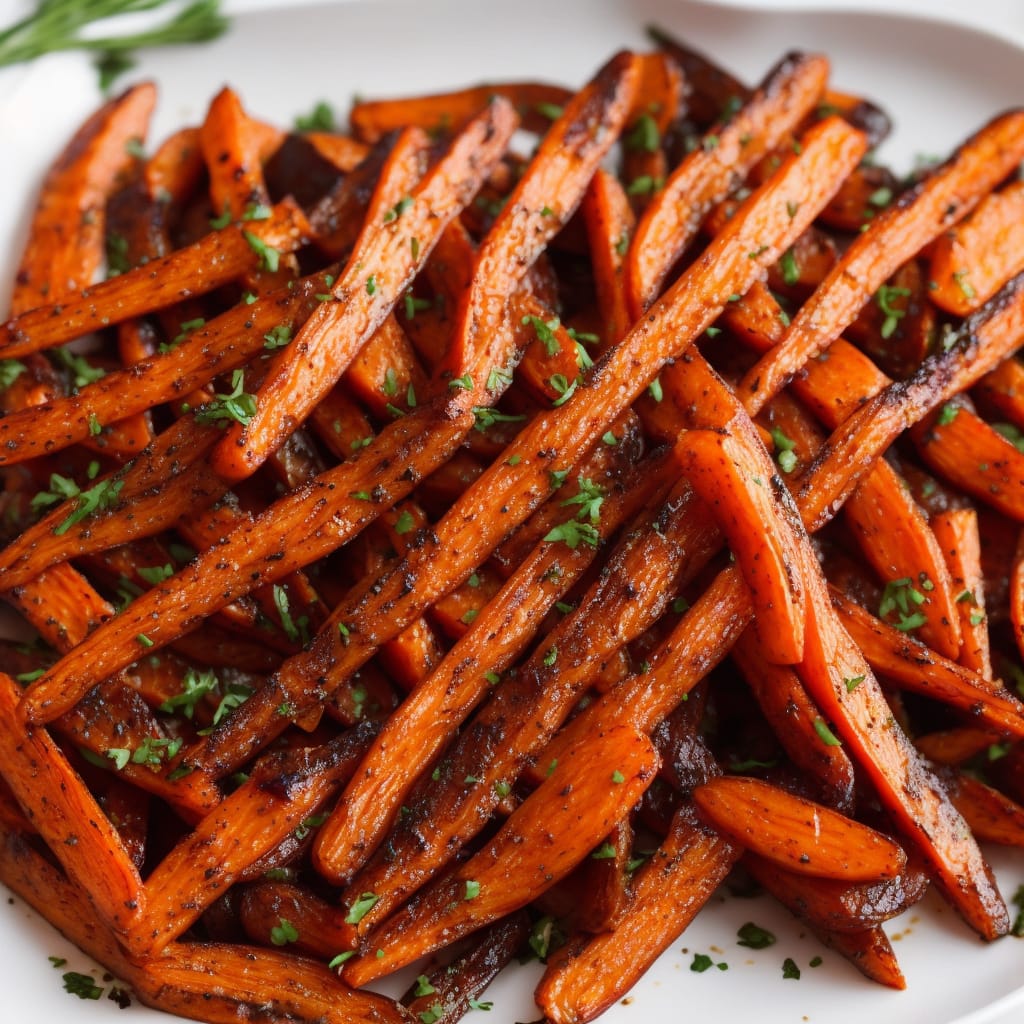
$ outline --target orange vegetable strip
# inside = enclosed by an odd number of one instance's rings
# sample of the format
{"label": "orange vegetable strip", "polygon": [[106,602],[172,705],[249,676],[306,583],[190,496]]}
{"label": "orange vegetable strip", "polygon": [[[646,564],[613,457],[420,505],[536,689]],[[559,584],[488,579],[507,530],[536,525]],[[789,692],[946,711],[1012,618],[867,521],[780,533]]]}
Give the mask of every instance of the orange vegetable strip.
{"label": "orange vegetable strip", "polygon": [[914,256],[921,248],[962,217],[1024,159],[1024,111],[1015,111],[999,116],[970,138],[946,161],[891,206],[879,212],[855,238],[825,280],[794,317],[783,342],[755,364],[737,387],[748,410],[757,411],[803,366],[830,345],[899,266]]}
{"label": "orange vegetable strip", "polygon": [[896,472],[884,459],[879,459],[870,473],[866,475],[844,506],[845,519],[882,580],[911,578],[919,593],[924,592],[925,601],[917,609],[927,618],[919,632],[920,637],[936,652],[954,660],[959,658],[963,642],[960,608],[957,604],[953,581],[939,542],[920,508],[913,499]]}
{"label": "orange vegetable strip", "polygon": [[1012,277],[1024,270],[1024,182],[1016,181],[985,197],[971,214],[950,231],[939,237],[930,250],[929,299],[947,312],[965,317],[989,299]]}
{"label": "orange vegetable strip", "polygon": [[[825,523],[844,498],[892,441],[903,431],[960,391],[970,386],[1008,354],[1024,335],[1024,275],[1011,282],[999,295],[965,323],[956,341],[944,350],[929,356],[909,380],[892,383],[843,421],[800,481],[800,500],[804,503],[805,521],[810,524]],[[986,428],[983,422],[973,417],[957,415],[948,426],[933,426],[931,432],[946,438],[946,444],[924,444],[926,458],[943,459],[951,437],[976,439]],[[1008,479],[1003,490],[991,497],[1004,505],[1019,505],[1018,516],[1022,516],[1024,494],[1017,494],[1024,486]],[[823,506],[821,495],[835,493],[834,486],[822,484],[827,476],[841,482],[839,504],[833,497],[829,508]],[[1013,452],[1005,457],[1011,464],[1024,457],[1003,438],[998,438]]]}
{"label": "orange vegetable strip", "polygon": [[[435,672],[415,689],[389,717],[316,840],[314,858],[319,872],[336,883],[347,880],[375,849],[415,781],[490,688],[532,638],[543,617],[580,577],[596,556],[596,548],[585,543],[568,550],[561,543],[541,542],[524,560],[474,620],[466,634],[456,644]],[[645,503],[658,501],[667,487],[664,457],[646,461],[629,479],[630,486],[605,498],[597,528],[605,539]]]}
{"label": "orange vegetable strip", "polygon": [[985,584],[981,564],[981,544],[977,513],[972,509],[960,509],[950,508],[934,514],[929,518],[932,529],[950,570],[952,588],[955,595],[955,610],[959,619],[963,641],[957,660],[965,667],[989,680],[993,678],[988,629],[985,606]]}
{"label": "orange vegetable strip", "polygon": [[600,337],[601,351],[625,337],[633,321],[627,306],[624,277],[625,253],[636,221],[624,189],[613,175],[602,168],[594,174],[581,206],[581,211],[587,231],[588,249],[594,274],[596,298],[602,326]]}
{"label": "orange vegetable strip", "polygon": [[3,776],[26,814],[75,884],[90,897],[101,920],[118,934],[125,934],[144,909],[141,878],[120,838],[82,780],[44,729],[25,730],[18,724],[17,703],[22,693],[13,679],[0,672],[0,762]]}
{"label": "orange vegetable strip", "polygon": [[566,950],[552,957],[535,993],[536,1001],[551,1024],[580,1024],[592,1020],[624,996],[668,946],[677,938],[710,899],[739,858],[741,848],[699,824],[688,804],[675,814],[669,833],[652,857],[639,869],[634,882],[633,899],[615,929],[570,943]]}
{"label": "orange vegetable strip", "polygon": [[320,156],[327,160],[343,173],[350,173],[365,159],[369,151],[369,146],[349,136],[323,132],[305,133],[306,140],[315,147]]}
{"label": "orange vegetable strip", "polygon": [[156,90],[152,83],[142,83],[106,103],[83,124],[46,175],[32,219],[28,245],[17,268],[11,303],[15,315],[88,286],[103,259],[106,200],[120,177],[134,162],[126,143],[144,138],[156,97]]}
{"label": "orange vegetable strip", "polygon": [[171,134],[146,161],[142,171],[142,179],[147,196],[152,200],[161,199],[179,204],[185,202],[197,188],[200,183],[203,171],[203,162],[199,139],[199,128],[185,127]]}
{"label": "orange vegetable strip", "polygon": [[[494,838],[482,850],[422,894],[421,898],[375,928],[366,938],[369,949],[383,949],[385,955],[365,954],[349,960],[342,972],[346,981],[358,987],[389,973],[522,907],[569,873],[629,811],[653,779],[661,761],[648,737],[622,726],[601,735],[601,742],[574,749],[515,811]],[[543,842],[523,840],[543,835]]]}
{"label": "orange vegetable strip", "polygon": [[882,926],[877,926],[858,932],[828,931],[811,926],[811,930],[827,947],[839,952],[868,979],[897,990],[906,989],[906,982],[901,970],[894,950]]}
{"label": "orange vegetable strip", "polygon": [[0,357],[14,358],[55,346],[107,326],[176,304],[184,295],[203,295],[238,277],[246,269],[255,268],[261,258],[245,235],[250,234],[260,243],[283,254],[303,246],[308,228],[301,210],[288,199],[276,205],[272,216],[266,220],[257,220],[211,232],[193,244],[77,292],[66,301],[29,310],[0,326]]}
{"label": "orange vegetable strip", "polygon": [[689,430],[681,453],[682,470],[697,493],[710,508],[732,550],[751,595],[755,611],[755,628],[765,657],[775,664],[793,664],[801,659],[805,626],[803,596],[792,532],[785,522],[787,514],[796,514],[792,502],[754,430],[744,431],[738,422],[735,433],[720,433],[710,430]]}
{"label": "orange vegetable strip", "polygon": [[[651,657],[648,671],[631,675],[596,699],[564,726],[544,747],[544,756],[547,761],[560,759],[569,748],[618,724],[628,725],[643,733],[650,733],[728,653],[753,617],[753,608],[746,588],[741,585],[738,568],[731,566],[721,572],[696,602],[686,611],[661,648]],[[526,770],[538,783],[546,767],[545,763]]]}
{"label": "orange vegetable strip", "polygon": [[21,814],[11,798],[5,794],[0,800],[0,880],[84,952],[121,977],[125,975],[127,959],[110,928],[99,919],[84,889],[72,881],[58,868],[37,851],[31,839],[35,832],[15,829],[14,822]]}
{"label": "orange vegetable strip", "polygon": [[743,862],[753,877],[794,914],[818,928],[852,933],[883,923],[903,912],[922,898],[928,887],[928,875],[910,865],[899,875],[882,881],[851,884],[841,880],[818,878],[791,872],[769,860],[748,851]]}
{"label": "orange vegetable strip", "polygon": [[259,133],[253,130],[253,123],[244,110],[236,92],[225,86],[212,100],[199,131],[199,141],[209,179],[209,192],[214,211],[218,214],[227,212],[233,222],[242,219],[248,209],[268,204],[269,198],[261,167]]}
{"label": "orange vegetable strip", "polygon": [[974,391],[975,397],[987,407],[993,409],[1000,419],[1008,421],[1019,429],[1024,429],[1024,368],[1018,358],[1012,357],[1005,360],[983,377],[978,383]]}
{"label": "orange vegetable strip", "polygon": [[538,111],[538,105],[562,106],[571,100],[572,94],[563,87],[534,82],[516,83],[483,84],[482,85],[445,94],[358,102],[350,111],[350,122],[354,133],[364,142],[375,143],[389,132],[412,124],[431,132],[442,131],[455,133],[487,107],[497,97],[502,97],[511,104],[528,129],[542,132],[550,126],[550,118]]}
{"label": "orange vegetable strip", "polygon": [[[696,234],[705,215],[769,152],[806,117],[822,95],[828,73],[828,62],[822,57],[795,54],[783,60],[767,76],[762,86],[725,126],[716,127],[714,145],[701,146],[683,160],[645,211],[632,236],[626,262],[626,290],[632,316],[636,320],[656,299],[666,275]],[[789,202],[797,204],[801,200],[795,195]],[[755,251],[762,242],[756,242],[750,251]]]}
{"label": "orange vegetable strip", "polygon": [[125,973],[140,1002],[166,1012],[211,1024],[236,1024],[243,1019],[294,1024],[409,1024],[408,1014],[390,998],[372,993],[356,992],[342,983],[324,964],[268,948],[214,943],[174,943],[160,956],[139,960]]}
{"label": "orange vegetable strip", "polygon": [[943,765],[959,765],[982,752],[1001,739],[1001,733],[963,726],[915,737],[915,744],[920,752],[930,761]]}
{"label": "orange vegetable strip", "polygon": [[855,776],[853,765],[842,746],[822,744],[814,726],[821,714],[792,668],[771,664],[762,655],[753,632],[747,631],[733,647],[731,653],[783,748],[792,762],[817,784],[821,800],[829,806],[846,811],[853,806]]}
{"label": "orange vegetable strip", "polygon": [[944,777],[952,801],[969,825],[973,834],[981,841],[1016,847],[1024,847],[1024,808],[997,790],[985,784],[966,772],[952,772]]}
{"label": "orange vegetable strip", "polygon": [[961,408],[951,423],[939,422],[944,418],[941,412],[934,414],[912,429],[911,436],[923,461],[942,479],[1018,523],[1024,522],[1024,454],[1006,437],[984,421]]}
{"label": "orange vegetable strip", "polygon": [[879,832],[829,808],[757,779],[738,776],[719,776],[694,789],[692,796],[698,812],[720,832],[773,863],[791,872],[852,882],[870,882],[897,877],[906,867],[906,855],[900,846]]}
{"label": "orange vegetable strip", "polygon": [[344,921],[345,914],[341,909],[318,898],[306,888],[286,882],[264,880],[246,888],[242,894],[238,912],[243,927],[251,939],[264,945],[272,941],[272,929],[279,926],[282,919],[291,923],[298,935],[293,944],[296,951],[330,960],[340,952],[356,948],[357,934],[355,926]]}
{"label": "orange vegetable strip", "polygon": [[337,791],[352,772],[374,728],[368,724],[344,733],[324,747],[282,752],[266,758],[247,782],[225,799],[169,852],[145,880],[145,909],[132,923],[126,940],[135,954],[159,952],[165,945],[187,930],[243,869],[282,842]]}
{"label": "orange vegetable strip", "polygon": [[444,226],[468,203],[504,151],[516,124],[510,106],[498,100],[460,134],[439,163],[418,182],[420,161],[430,143],[425,134],[410,129],[390,154],[367,212],[366,221],[347,264],[330,291],[336,299],[317,308],[290,345],[274,357],[258,393],[256,412],[246,425],[233,423],[211,457],[215,469],[229,481],[247,478],[307,416],[322,396],[329,390],[394,306],[426,259]]}
{"label": "orange vegetable strip", "polygon": [[1015,736],[1024,735],[1024,706],[998,681],[993,682],[932,651],[915,638],[876,618],[860,606],[833,590],[832,602],[841,620],[875,671],[897,686],[928,695],[969,712],[978,722]]}
{"label": "orange vegetable strip", "polygon": [[808,586],[810,619],[805,645],[805,661],[797,668],[804,684],[855,760],[865,772],[897,828],[918,849],[938,885],[969,924],[985,938],[995,938],[1009,927],[1008,915],[985,860],[964,823],[901,729],[892,720],[890,709],[868,663],[834,612],[816,558],[808,543],[805,556],[805,577]]}

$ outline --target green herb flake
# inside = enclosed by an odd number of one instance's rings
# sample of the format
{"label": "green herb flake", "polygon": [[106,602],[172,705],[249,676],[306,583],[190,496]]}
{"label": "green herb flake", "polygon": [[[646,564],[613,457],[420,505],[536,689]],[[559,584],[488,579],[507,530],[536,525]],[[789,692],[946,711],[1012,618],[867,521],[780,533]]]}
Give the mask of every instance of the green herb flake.
{"label": "green herb flake", "polygon": [[354,902],[345,918],[345,923],[354,925],[359,923],[376,904],[380,898],[375,893],[371,892],[364,892]]}
{"label": "green herb flake", "polygon": [[844,678],[843,682],[847,692],[852,692],[863,682],[866,677],[862,674],[854,677]]}
{"label": "green herb flake", "polygon": [[308,114],[301,114],[296,116],[293,123],[296,131],[301,132],[333,132],[337,130],[337,125],[335,113],[332,107],[328,102],[321,100],[316,103]]}
{"label": "green herb flake", "polygon": [[297,941],[299,937],[299,933],[293,924],[286,918],[280,916],[278,925],[271,928],[270,935],[270,940],[273,945],[278,946],[283,946]]}
{"label": "green herb flake", "polygon": [[799,980],[801,976],[801,971],[793,959],[787,957],[784,961],[782,967],[782,975],[783,979]]}
{"label": "green herb flake", "polygon": [[815,718],[813,724],[814,729],[818,736],[826,746],[840,746],[841,742],[821,718]]}
{"label": "green herb flake", "polygon": [[937,417],[937,424],[941,426],[946,426],[953,422],[956,418],[960,410],[957,404],[950,402],[946,402],[941,408]]}
{"label": "green herb flake", "polygon": [[711,957],[702,953],[695,953],[689,969],[695,973],[703,973],[715,965]]}
{"label": "green herb flake", "polygon": [[625,782],[625,777],[622,772],[616,769],[612,773],[610,777],[613,784],[620,785]]}
{"label": "green herb flake", "polygon": [[468,901],[476,898],[479,896],[481,887],[479,882],[474,880],[466,880],[465,882],[464,899]]}
{"label": "green herb flake", "polygon": [[615,858],[617,852],[615,846],[609,842],[605,842],[590,855],[592,859],[602,860],[603,859],[611,859]]}
{"label": "green herb flake", "polygon": [[288,345],[292,339],[292,329],[290,325],[285,324],[281,324],[276,326],[264,335],[264,349],[268,351],[275,351]]}
{"label": "green herb flake", "polygon": [[436,988],[430,982],[426,975],[420,975],[417,979],[413,994],[417,998],[423,997],[432,994],[436,993]]}
{"label": "green herb flake", "polygon": [[226,425],[231,421],[247,426],[257,412],[257,401],[255,396],[244,391],[245,377],[243,369],[239,368],[233,371],[231,382],[233,390],[228,394],[214,394],[213,398],[195,413],[197,423]]}
{"label": "green herb flake", "polygon": [[906,310],[893,304],[894,299],[910,297],[910,288],[886,285],[882,285],[878,290],[875,297],[879,308],[884,315],[884,319],[880,329],[880,334],[883,339],[889,339],[896,331],[900,321],[906,314]]}
{"label": "green herb flake", "polygon": [[471,996],[468,1000],[468,1004],[471,1009],[482,1011],[490,1011],[493,1007],[493,1001],[481,1001]]}
{"label": "green herb flake", "polygon": [[563,542],[573,551],[582,543],[592,547],[597,547],[600,541],[600,535],[595,527],[590,524],[576,520],[570,520],[551,529],[543,539],[547,542]]}
{"label": "green herb flake", "polygon": [[68,972],[62,975],[63,987],[66,992],[84,1000],[97,1000],[102,996],[104,989],[98,985],[93,977],[79,972]]}
{"label": "green herb flake", "polygon": [[341,953],[334,957],[328,964],[329,969],[334,970],[341,966],[351,958],[356,955],[356,950],[349,950]]}
{"label": "green herb flake", "polygon": [[764,949],[774,944],[777,940],[773,933],[753,922],[747,922],[737,930],[737,945],[752,949]]}
{"label": "green herb flake", "polygon": [[637,119],[624,141],[627,149],[636,152],[654,153],[659,149],[661,140],[657,124],[650,114],[642,113]]}
{"label": "green herb flake", "polygon": [[275,273],[279,270],[281,253],[275,248],[269,245],[258,236],[252,232],[245,230],[243,236],[250,247],[258,257],[260,267],[271,273]]}

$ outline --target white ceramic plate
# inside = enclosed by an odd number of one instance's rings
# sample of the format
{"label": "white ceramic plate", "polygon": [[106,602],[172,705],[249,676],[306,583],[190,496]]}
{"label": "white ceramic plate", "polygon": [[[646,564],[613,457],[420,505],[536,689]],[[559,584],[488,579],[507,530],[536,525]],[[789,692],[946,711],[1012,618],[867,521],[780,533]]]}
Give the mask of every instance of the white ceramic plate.
{"label": "white ceramic plate", "polygon": [[[139,71],[159,81],[163,99],[153,137],[201,116],[207,101],[224,82],[236,86],[251,112],[285,123],[323,97],[343,112],[353,94],[380,95],[451,88],[483,80],[531,76],[578,85],[615,49],[644,44],[643,26],[656,23],[708,51],[750,83],[789,48],[814,48],[832,56],[837,86],[878,98],[894,116],[898,132],[884,154],[906,168],[918,154],[943,153],[992,114],[1024,98],[1024,54],[1003,40],[936,23],[874,14],[747,13],[678,0],[516,0],[512,3],[435,0],[429,3],[366,2],[274,10],[240,16],[227,38],[207,47],[147,54]],[[607,1013],[607,1024],[659,1024],[680,1019],[768,1024],[952,1024],[1008,1024],[1024,1015],[1024,945],[1010,938],[986,948],[934,898],[890,926],[909,985],[901,994],[868,983],[839,957],[822,949],[787,915],[764,899],[716,901],[668,951],[628,1000]],[[77,56],[61,56],[0,75],[0,138],[4,139],[4,198],[0,210],[0,305],[5,305],[10,275],[27,223],[35,182],[73,128],[98,101],[92,67]],[[122,1012],[105,999],[86,1003],[66,994],[48,956],[68,957],[67,971],[96,969],[17,900],[0,904],[0,938],[5,964],[0,1021],[162,1021],[168,1019],[136,1005]],[[495,1005],[486,1020],[498,1024],[535,1020],[539,1016],[531,997],[535,968],[508,970],[486,995]],[[736,946],[736,929],[749,919],[772,929],[779,943],[758,953]],[[992,855],[1007,897],[1024,877],[1019,860],[999,852]],[[695,952],[708,953],[729,969],[694,973],[688,969]],[[783,980],[781,965],[790,956],[802,968],[801,980]],[[822,966],[808,965],[819,954]]]}

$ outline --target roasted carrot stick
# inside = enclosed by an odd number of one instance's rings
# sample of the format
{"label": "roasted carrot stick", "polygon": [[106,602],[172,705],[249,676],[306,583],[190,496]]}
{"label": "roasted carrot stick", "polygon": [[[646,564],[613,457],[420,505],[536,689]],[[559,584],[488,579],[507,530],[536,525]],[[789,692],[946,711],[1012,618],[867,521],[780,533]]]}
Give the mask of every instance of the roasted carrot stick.
{"label": "roasted carrot stick", "polygon": [[16,705],[21,693],[15,681],[0,672],[0,759],[5,779],[24,810],[77,887],[88,896],[105,926],[123,936],[145,910],[141,878],[120,838],[82,780],[44,729],[25,731],[17,727]]}
{"label": "roasted carrot stick", "polygon": [[622,997],[677,937],[708,900],[739,858],[740,849],[725,838],[702,827],[686,804],[674,817],[669,835],[637,874],[633,899],[624,917],[613,930],[572,943],[565,952],[552,959],[534,995],[548,1019],[557,1024],[579,1024],[592,1020]]}
{"label": "roasted carrot stick", "polygon": [[554,108],[561,108],[571,97],[571,93],[559,86],[531,82],[519,83],[484,84],[450,93],[410,98],[364,101],[355,104],[350,113],[351,128],[360,140],[373,144],[389,132],[410,125],[416,125],[427,131],[456,133],[498,97],[502,97],[514,107],[519,117],[530,130],[542,132],[550,126]]}
{"label": "roasted carrot stick", "polygon": [[348,777],[374,728],[369,723],[343,734],[324,747],[272,755],[247,782],[227,798],[169,853],[145,881],[146,906],[130,924],[128,943],[136,955],[157,953],[188,929],[204,910],[230,885],[242,869],[286,839],[324,803]]}
{"label": "roasted carrot stick", "polygon": [[357,935],[355,926],[344,921],[345,914],[339,908],[313,896],[306,888],[283,881],[265,880],[246,888],[242,896],[239,911],[240,919],[250,939],[262,945],[273,944],[275,929],[280,929],[282,920],[289,922],[298,936],[291,940],[296,950],[308,955],[321,957],[329,961],[342,952],[356,948]]}
{"label": "roasted carrot stick", "polygon": [[1024,184],[1018,181],[986,196],[969,216],[937,240],[930,250],[930,299],[951,314],[967,316],[989,299],[1012,277],[1024,269],[1024,233],[1021,228],[1021,216],[1024,211]]}

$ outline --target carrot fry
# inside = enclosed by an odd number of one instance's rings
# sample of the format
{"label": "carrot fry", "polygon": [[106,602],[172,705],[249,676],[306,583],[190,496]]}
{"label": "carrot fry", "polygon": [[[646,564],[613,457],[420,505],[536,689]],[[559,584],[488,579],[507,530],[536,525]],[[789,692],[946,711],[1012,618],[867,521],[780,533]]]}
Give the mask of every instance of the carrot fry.
{"label": "carrot fry", "polygon": [[744,177],[763,155],[772,150],[785,135],[796,127],[822,95],[829,64],[821,57],[794,55],[786,58],[766,76],[764,84],[722,129],[715,132],[715,144],[700,147],[678,166],[641,218],[632,237],[626,263],[627,296],[634,320],[655,301],[668,271],[696,233],[705,214],[727,195],[737,177]]}
{"label": "carrot fry", "polygon": [[800,578],[794,567],[798,562],[792,540],[783,520],[793,504],[758,440],[736,433],[719,433],[708,430],[689,430],[686,435],[682,469],[697,493],[710,507],[735,556],[754,603],[756,629],[767,660],[777,664],[793,664],[801,660],[805,625]]}
{"label": "carrot fry", "polygon": [[824,806],[791,794],[779,788],[752,778],[719,776],[692,791],[694,803],[700,813],[719,831],[773,863],[791,872],[852,882],[873,882],[897,877],[905,868],[906,856],[902,848],[886,836]]}
{"label": "carrot fry", "polygon": [[929,294],[932,301],[950,313],[966,317],[989,299],[1011,278],[1024,269],[1024,231],[1020,228],[1024,211],[1024,184],[1018,181],[986,196],[971,214],[958,225],[940,237],[930,249],[930,281],[935,282]]}
{"label": "carrot fry", "polygon": [[21,694],[15,681],[0,672],[0,762],[3,766],[3,775],[23,809],[77,887],[88,896],[105,925],[123,936],[145,910],[141,878],[117,833],[67,759],[42,728],[25,733],[17,727],[16,705]]}
{"label": "carrot fry", "polygon": [[[409,1024],[410,1018],[401,1006],[384,996],[355,991],[343,984],[322,964],[266,948],[208,943],[174,943],[161,956],[143,959],[125,973],[141,1002],[177,1015],[213,1024],[236,1024],[240,1020],[263,1017],[269,1021],[321,1021],[325,1024]],[[253,969],[254,962],[261,966],[258,972]]]}
{"label": "carrot fry", "polygon": [[251,939],[263,945],[273,942],[274,928],[280,928],[283,919],[291,924],[298,936],[292,941],[298,951],[330,960],[340,952],[357,948],[356,926],[346,923],[340,909],[314,897],[305,888],[285,882],[264,880],[246,889],[242,895],[239,913],[243,926]]}
{"label": "carrot fry", "polygon": [[897,876],[882,881],[853,884],[837,880],[793,874],[769,860],[749,852],[744,856],[744,865],[756,880],[798,917],[807,920],[819,929],[843,932],[854,932],[879,925],[903,912],[923,898],[928,887],[927,874],[911,865]]}
{"label": "carrot fry", "polygon": [[963,642],[957,659],[960,664],[987,679],[993,679],[988,627],[986,621],[985,588],[981,565],[981,546],[977,513],[972,509],[947,509],[932,516],[930,520],[933,531],[949,567],[955,602],[956,613],[959,619]]}
{"label": "carrot fry", "polygon": [[592,1020],[621,998],[692,920],[739,858],[740,849],[728,840],[702,827],[686,804],[674,817],[669,835],[637,874],[632,901],[625,915],[613,930],[573,943],[550,962],[534,996],[552,1024],[580,1024]]}
{"label": "carrot fry", "polygon": [[347,779],[373,730],[368,725],[343,734],[329,746],[273,755],[261,764],[258,772],[216,808],[162,860],[145,882],[146,905],[129,925],[128,944],[135,954],[155,954],[184,932],[245,867],[283,841],[321,806]]}
{"label": "carrot fry", "polygon": [[[512,815],[492,841],[449,876],[440,880],[415,902],[370,932],[365,941],[371,949],[384,949],[384,955],[361,955],[347,962],[342,974],[349,983],[359,987],[408,963],[523,906],[568,873],[631,808],[651,782],[660,759],[648,738],[625,727],[604,733],[601,744],[571,751],[537,790]],[[523,843],[523,836],[534,835],[539,824],[546,838],[544,843]]]}
{"label": "carrot fry", "polygon": [[898,964],[895,952],[881,925],[858,932],[827,931],[815,928],[814,932],[826,946],[839,952],[868,979],[893,989],[902,990],[906,988],[906,982]]}
{"label": "carrot fry", "polygon": [[953,804],[964,817],[974,834],[982,841],[1017,847],[1024,847],[1024,808],[995,789],[964,772],[955,772],[943,776]]}
{"label": "carrot fry", "polygon": [[389,132],[410,125],[416,125],[429,132],[442,131],[456,133],[498,97],[502,97],[514,108],[528,130],[543,132],[550,126],[550,117],[544,112],[552,107],[559,108],[571,98],[571,94],[559,86],[528,82],[487,84],[451,93],[411,98],[365,101],[355,104],[350,113],[351,127],[359,139],[372,145]]}

